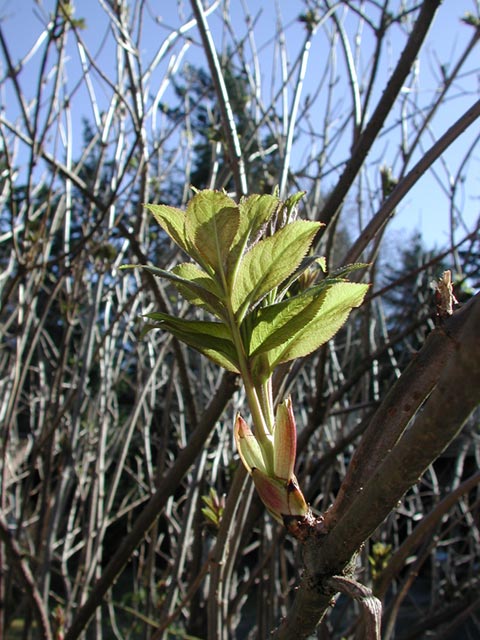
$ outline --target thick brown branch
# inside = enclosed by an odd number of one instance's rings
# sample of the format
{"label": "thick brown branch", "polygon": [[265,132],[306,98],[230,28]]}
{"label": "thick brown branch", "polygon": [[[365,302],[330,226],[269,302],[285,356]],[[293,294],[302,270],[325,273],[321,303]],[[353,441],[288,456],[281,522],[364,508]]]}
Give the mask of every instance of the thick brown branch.
{"label": "thick brown branch", "polygon": [[374,415],[357,449],[354,454],[334,505],[326,516],[326,527],[330,528],[339,520],[363,490],[365,485],[396,445],[412,418],[435,387],[444,368],[455,352],[466,321],[472,312],[472,306],[479,305],[478,299],[466,305],[445,322],[444,327],[435,329],[428,337],[424,346],[414,358],[387,395]]}
{"label": "thick brown branch", "polygon": [[422,45],[438,8],[441,4],[440,0],[427,0],[421,4],[421,9],[413,30],[403,51],[396,67],[374,112],[365,129],[360,136],[352,152],[351,157],[335,187],[327,201],[321,213],[320,220],[327,223],[332,219],[341,205],[363,164],[387,117],[401,90]]}
{"label": "thick brown branch", "polygon": [[[409,373],[413,380],[417,361],[423,364],[416,369],[417,376],[438,376],[438,382],[407,431],[399,430],[397,443],[392,442],[392,449],[383,449],[384,459],[375,470],[370,467],[370,477],[364,477],[364,484],[358,486],[355,495],[350,495],[347,509],[343,509],[340,519],[326,517],[324,531],[313,530],[304,548],[305,573],[288,617],[273,637],[284,640],[307,638],[328,610],[333,591],[328,579],[335,575],[352,575],[356,552],[392,510],[407,490],[416,483],[429,464],[434,461],[456,436],[473,410],[480,402],[480,341],[477,333],[480,322],[480,294],[452,317],[445,327],[445,343],[438,344],[436,349],[448,348],[449,357],[439,371],[436,353],[432,353],[430,363],[416,359]],[[410,388],[404,388],[400,377],[396,395],[399,406],[405,406],[403,421],[405,428],[417,412],[418,403],[412,403],[408,412],[405,405],[410,395]],[[367,463],[369,452],[364,449],[363,460],[358,461],[359,467]],[[385,412],[383,403],[378,412]],[[381,439],[381,424],[377,437]],[[371,443],[376,444],[370,432]],[[391,403],[391,397],[385,401]],[[331,512],[335,513],[335,504]]]}

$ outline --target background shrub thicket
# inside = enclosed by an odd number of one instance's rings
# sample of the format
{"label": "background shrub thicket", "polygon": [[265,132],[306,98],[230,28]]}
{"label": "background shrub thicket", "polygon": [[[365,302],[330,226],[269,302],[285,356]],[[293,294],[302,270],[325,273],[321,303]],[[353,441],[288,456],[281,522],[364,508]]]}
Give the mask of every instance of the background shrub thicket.
{"label": "background shrub thicket", "polygon": [[[0,446],[0,637],[9,638],[96,638],[266,638],[290,609],[303,561],[297,545],[264,511],[250,485],[236,473],[239,462],[233,446],[232,417],[246,402],[237,380],[158,330],[142,336],[142,315],[156,309],[190,317],[192,312],[168,284],[140,271],[119,272],[121,264],[139,262],[169,268],[183,258],[142,206],[148,201],[184,206],[194,187],[224,188],[232,194],[306,191],[300,215],[327,223],[316,249],[332,268],[361,259],[371,265],[359,276],[372,283],[371,295],[332,342],[276,376],[278,398],[293,394],[299,428],[298,476],[313,508],[321,513],[335,502],[341,541],[365,541],[357,560],[361,579],[384,603],[382,638],[474,638],[479,633],[479,413],[468,416],[479,397],[478,334],[469,329],[478,312],[479,255],[478,224],[470,213],[478,204],[478,114],[478,14],[456,15],[453,3],[303,1],[248,10],[246,3],[180,3],[162,20],[154,3],[99,0],[84,7],[61,1],[24,3],[35,16],[35,29],[18,34],[12,27],[13,4],[1,17],[0,206],[0,420],[2,435]],[[389,470],[411,472],[418,450],[400,459],[403,429],[416,422],[425,426],[428,467],[385,518],[374,497],[367,508],[354,498],[378,470],[378,487],[391,499]],[[361,606],[342,596],[318,629],[318,638],[360,637],[363,632]],[[418,178],[415,194],[431,196],[447,234],[438,249],[416,229],[418,208],[410,191]],[[451,268],[462,310],[446,321],[437,318],[432,283]],[[434,34],[446,12],[451,18],[451,47]],[[397,209],[405,221],[404,232],[390,231]],[[201,513],[207,502],[219,517],[216,525]],[[459,363],[449,341],[452,334],[459,345]],[[441,392],[448,370],[450,395]],[[443,420],[449,435],[434,431]],[[444,443],[435,454],[433,440]]]}

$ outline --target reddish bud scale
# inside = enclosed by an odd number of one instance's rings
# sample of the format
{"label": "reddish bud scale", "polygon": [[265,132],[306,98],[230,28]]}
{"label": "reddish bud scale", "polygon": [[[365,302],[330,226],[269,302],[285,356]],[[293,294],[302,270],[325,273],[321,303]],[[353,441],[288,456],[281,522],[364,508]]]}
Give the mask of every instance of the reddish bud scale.
{"label": "reddish bud scale", "polygon": [[248,425],[240,415],[236,416],[234,431],[234,435],[238,451],[245,467],[252,477],[257,491],[262,501],[271,515],[283,525],[285,517],[303,518],[307,516],[310,511],[293,472],[294,468],[296,451],[296,428],[291,400],[288,399],[278,407],[273,439],[274,457],[274,470],[272,475],[268,473],[264,463],[261,445]]}
{"label": "reddish bud scale", "polygon": [[289,481],[293,476],[296,457],[296,426],[291,399],[287,398],[284,402],[278,405],[276,415],[276,421],[273,435],[274,439],[274,470],[275,476]]}

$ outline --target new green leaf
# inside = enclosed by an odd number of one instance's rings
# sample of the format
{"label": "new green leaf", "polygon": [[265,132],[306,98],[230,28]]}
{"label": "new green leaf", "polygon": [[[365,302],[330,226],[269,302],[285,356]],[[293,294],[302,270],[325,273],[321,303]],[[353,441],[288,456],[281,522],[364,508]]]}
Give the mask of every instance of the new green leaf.
{"label": "new green leaf", "polygon": [[[295,326],[295,330],[290,337],[285,336],[285,340],[267,351],[268,344],[275,344],[278,340],[278,335],[273,337],[273,334],[263,341],[261,349],[257,347],[258,359],[258,365],[263,377],[271,374],[277,365],[309,354],[326,342],[343,326],[352,308],[360,306],[370,285],[346,282],[337,282],[328,288],[321,296],[321,304],[313,318],[304,324],[303,328],[298,329],[299,323],[297,319]],[[256,368],[255,356],[252,360],[252,366]],[[265,367],[265,359],[268,363],[268,367]],[[299,320],[304,317],[301,313]]]}
{"label": "new green leaf", "polygon": [[281,229],[271,236],[258,242],[244,255],[239,267],[232,294],[233,310],[241,317],[249,305],[254,304],[270,291],[279,285],[294,272],[308,251],[313,240],[321,225],[320,223],[307,221],[294,221]]}
{"label": "new green leaf", "polygon": [[234,281],[236,269],[239,260],[246,248],[248,243],[254,242],[259,234],[280,206],[280,202],[277,197],[266,194],[261,195],[255,194],[241,200],[239,204],[240,219],[237,233],[234,239],[228,259],[228,272],[230,285]]}
{"label": "new green leaf", "polygon": [[225,272],[227,259],[234,239],[237,233],[240,221],[239,210],[235,202],[224,193],[215,191],[200,191],[189,202],[185,217],[185,235],[190,247],[190,252],[207,271],[221,274]]}
{"label": "new green leaf", "polygon": [[188,253],[188,247],[185,235],[185,212],[177,208],[165,205],[161,205],[147,204],[146,207],[153,215],[156,220],[162,228],[179,247]]}
{"label": "new green leaf", "polygon": [[172,269],[172,273],[182,278],[181,282],[177,280],[173,282],[175,286],[184,298],[196,306],[202,307],[219,318],[225,319],[225,308],[221,299],[222,295],[215,280],[196,265],[192,263],[181,263]]}
{"label": "new green leaf", "polygon": [[260,308],[254,313],[254,321],[251,327],[248,353],[251,357],[260,354],[284,344],[290,339],[294,340],[297,333],[303,333],[307,325],[314,319],[323,303],[329,286],[326,282],[325,285],[318,285],[295,296],[274,304]]}
{"label": "new green leaf", "polygon": [[145,314],[152,320],[159,322],[159,328],[167,330],[177,338],[198,351],[222,367],[235,373],[239,373],[239,367],[236,352],[227,327],[223,323],[206,321],[189,320],[178,318],[159,312]]}
{"label": "new green leaf", "polygon": [[206,273],[191,263],[182,263],[170,271],[165,270],[151,265],[123,265],[121,269],[134,268],[141,268],[158,277],[164,278],[171,281],[177,289],[185,298],[198,306],[202,306],[221,319],[224,314],[224,307],[219,297],[219,293],[215,283]]}

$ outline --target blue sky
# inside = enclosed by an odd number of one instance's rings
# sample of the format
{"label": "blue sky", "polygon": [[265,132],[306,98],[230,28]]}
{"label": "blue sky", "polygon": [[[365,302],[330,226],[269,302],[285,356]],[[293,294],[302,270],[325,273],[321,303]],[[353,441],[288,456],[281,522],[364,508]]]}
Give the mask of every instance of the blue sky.
{"label": "blue sky", "polygon": [[[440,8],[419,64],[421,92],[433,96],[437,86],[436,76],[440,64],[451,65],[456,61],[472,32],[472,28],[462,24],[459,18],[467,12],[477,13],[476,4],[473,0],[445,0]],[[420,230],[427,244],[445,245],[448,240],[449,212],[447,201],[432,174],[422,178],[400,205],[391,233],[392,243],[404,241],[414,228]],[[53,0],[49,0],[39,4],[29,0],[0,0],[0,15],[5,36],[14,55],[18,59],[25,54],[42,30],[40,16],[56,4]],[[156,19],[145,21],[145,30],[141,45],[146,60],[150,59],[169,33],[191,15],[189,3],[152,1],[147,12]],[[469,70],[452,93],[447,108],[442,109],[432,122],[432,139],[440,136],[457,117],[478,99],[480,79],[475,67],[478,63],[478,50],[476,61],[473,57],[465,69]],[[109,57],[107,24],[104,11],[96,0],[77,1],[76,16],[85,18],[87,27],[82,34],[87,44],[94,50],[105,71],[115,63]],[[479,155],[477,147],[475,159],[464,168],[465,182],[457,181],[460,196],[458,202],[467,225],[471,226],[478,217],[480,188]],[[265,0],[255,25],[256,43],[264,61],[273,60],[275,44],[275,17],[273,0]],[[451,148],[445,156],[445,161],[437,162],[434,169],[444,185],[454,178],[464,154],[480,131],[478,124],[474,124]],[[303,28],[296,19],[301,9],[301,3],[278,1],[286,30],[290,62],[295,59],[304,36]],[[320,37],[314,41],[303,94],[315,93],[315,80],[321,70],[318,66],[325,56],[325,40]],[[248,5],[253,15],[257,15],[256,2],[231,1],[232,25],[239,39],[246,33],[244,7]],[[225,39],[224,23],[220,12],[215,12],[208,18],[217,47],[220,51]],[[385,135],[371,153],[394,157],[398,143]],[[394,36],[390,44],[390,54],[383,60],[384,70],[382,82],[400,54]],[[206,66],[201,48],[192,44],[183,59],[201,66]],[[263,92],[270,92],[272,66],[266,64],[262,71]],[[29,72],[35,78],[34,67],[32,62],[30,68],[26,68],[22,79],[25,85]],[[302,153],[308,152],[297,147],[293,160],[302,161]],[[93,117],[86,100],[84,117]],[[190,36],[197,39],[198,33],[193,29]],[[159,65],[159,79],[165,68]],[[377,88],[378,96],[383,87],[379,84]],[[102,100],[102,94],[99,90],[97,99]],[[348,136],[344,141],[345,149],[348,144]],[[72,66],[72,83],[75,74]],[[76,116],[81,114],[77,106]]]}

